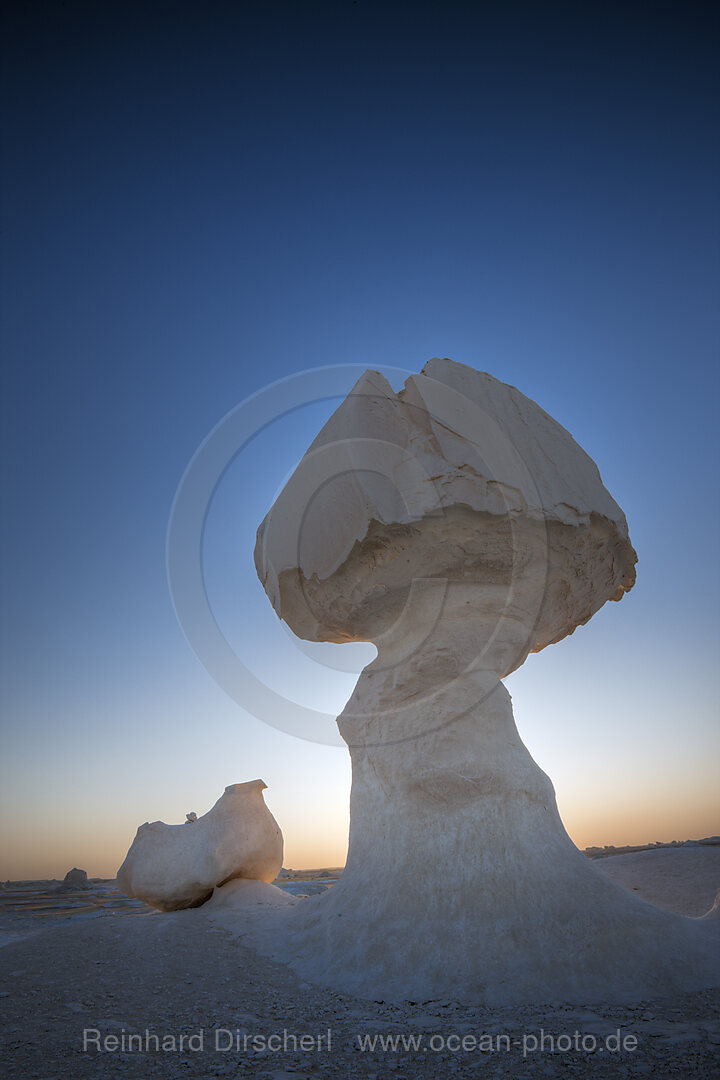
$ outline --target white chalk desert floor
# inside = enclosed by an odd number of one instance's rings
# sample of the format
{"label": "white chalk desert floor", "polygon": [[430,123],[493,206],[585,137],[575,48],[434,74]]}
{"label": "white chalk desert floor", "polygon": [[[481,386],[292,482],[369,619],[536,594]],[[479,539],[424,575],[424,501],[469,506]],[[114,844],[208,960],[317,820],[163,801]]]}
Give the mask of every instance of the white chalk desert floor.
{"label": "white chalk desert floor", "polygon": [[[106,882],[85,893],[58,896],[39,883],[0,891],[0,925],[6,944],[0,951],[3,1028],[3,1077],[27,1080],[212,1077],[252,1077],[261,1080],[302,1080],[313,1077],[366,1077],[370,1080],[487,1076],[521,1080],[533,1077],[689,1077],[705,1080],[720,1074],[720,992],[711,991],[620,1006],[572,1002],[564,1006],[481,1009],[446,1000],[391,1005],[364,1001],[302,983],[289,970],[244,948],[239,940],[211,923],[203,909],[167,914],[151,913],[138,902],[124,900]],[[597,860],[600,868],[643,899],[683,914],[700,915],[711,906],[720,880],[720,847],[649,850]],[[287,888],[296,894],[307,887],[292,881]],[[83,1049],[83,1030],[89,1029],[88,1046]]]}

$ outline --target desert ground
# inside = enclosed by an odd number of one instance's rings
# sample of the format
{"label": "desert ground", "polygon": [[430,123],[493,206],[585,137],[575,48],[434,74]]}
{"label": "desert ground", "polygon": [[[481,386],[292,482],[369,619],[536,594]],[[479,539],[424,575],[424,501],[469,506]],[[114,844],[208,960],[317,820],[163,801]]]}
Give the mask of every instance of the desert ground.
{"label": "desert ground", "polygon": [[[515,1080],[534,1077],[689,1077],[705,1080],[720,1074],[720,991],[710,991],[619,1006],[594,1002],[492,1009],[443,1000],[397,1004],[362,1000],[305,984],[284,966],[261,957],[213,921],[203,908],[161,915],[118,893],[111,882],[93,881],[89,890],[58,895],[55,883],[8,883],[0,893],[3,1036],[3,1076],[25,1080],[251,1077],[261,1080],[302,1080],[318,1077],[366,1077],[372,1080],[487,1076]],[[598,859],[600,868],[644,900],[694,917],[711,908],[720,878],[720,845],[638,851]],[[331,886],[341,871],[322,870],[283,874],[277,884],[300,898]]]}

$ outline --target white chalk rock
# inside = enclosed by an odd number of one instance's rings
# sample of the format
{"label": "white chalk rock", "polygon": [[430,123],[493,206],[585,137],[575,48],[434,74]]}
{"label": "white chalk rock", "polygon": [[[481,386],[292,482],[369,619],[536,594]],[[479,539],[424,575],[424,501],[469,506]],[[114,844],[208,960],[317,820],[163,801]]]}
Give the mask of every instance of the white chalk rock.
{"label": "white chalk rock", "polygon": [[259,528],[255,556],[257,572],[276,611],[301,638],[322,641],[370,640],[379,646],[391,639],[408,641],[414,611],[425,624],[439,594],[433,582],[459,583],[476,610],[475,631],[488,667],[504,677],[521,664],[527,655],[573,632],[609,600],[618,600],[634,585],[636,555],[630,543],[624,514],[604,487],[596,465],[561,425],[515,388],[459,363],[434,359],[396,393],[380,373],[369,371],[362,377],[319,434]]}
{"label": "white chalk rock", "polygon": [[189,825],[171,825],[158,821],[141,825],[117,876],[117,887],[129,896],[138,898],[158,909],[168,911],[198,906],[208,900],[216,887],[237,878],[245,878],[265,882],[273,881],[282,867],[283,839],[279,826],[265,804],[262,792],[267,787],[261,779],[228,786],[212,809]]}
{"label": "white chalk rock", "polygon": [[626,1000],[706,987],[719,983],[718,942],[709,934],[710,923],[659,911],[611,881],[574,847],[561,823],[551,782],[529,755],[515,727],[510,696],[500,680],[538,650],[572,632],[609,600],[618,600],[633,586],[635,557],[623,513],[603,486],[597,467],[563,427],[513,387],[450,360],[433,360],[397,394],[380,374],[368,371],[318,435],[258,531],[255,566],[275,610],[299,636],[315,641],[374,641],[379,655],[363,672],[338,723],[353,760],[347,869],[332,890],[276,915],[257,945],[296,968],[305,978],[376,999],[455,999],[498,1004]]}
{"label": "white chalk rock", "polygon": [[295,901],[294,897],[276,886],[265,882],[243,878],[233,880],[215,889],[207,905],[207,914],[213,914],[222,909],[253,909],[259,907],[279,907],[292,906]]}

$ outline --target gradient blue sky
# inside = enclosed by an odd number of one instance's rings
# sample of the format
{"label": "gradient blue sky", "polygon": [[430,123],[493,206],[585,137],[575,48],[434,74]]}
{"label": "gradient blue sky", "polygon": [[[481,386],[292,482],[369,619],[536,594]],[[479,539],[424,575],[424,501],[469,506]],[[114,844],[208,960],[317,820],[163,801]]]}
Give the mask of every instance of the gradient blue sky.
{"label": "gradient blue sky", "polygon": [[[165,537],[174,491],[197,445],[230,408],[269,382],[310,367],[343,363],[418,369],[433,355],[449,356],[515,384],[567,427],[598,463],[607,486],[626,512],[639,560],[637,589],[562,643],[534,657],[508,681],[521,734],[554,782],[567,828],[578,844],[637,842],[720,832],[718,795],[718,261],[717,13],[709,3],[587,4],[337,3],[15,4],[6,25],[4,106],[2,674],[2,877],[61,875],[72,865],[112,875],[141,821],[205,812],[227,784],[261,775],[286,838],[286,866],[340,864],[344,859],[349,771],[345,750],[303,742],[260,723],[221,692],[191,652],[175,619],[165,576]],[[206,570],[210,595],[226,634],[258,673],[295,700],[337,713],[355,679],[320,666],[293,646],[264,597],[252,568],[253,533],[282,481],[334,406],[327,402],[305,408],[264,431],[228,472],[207,521]]]}

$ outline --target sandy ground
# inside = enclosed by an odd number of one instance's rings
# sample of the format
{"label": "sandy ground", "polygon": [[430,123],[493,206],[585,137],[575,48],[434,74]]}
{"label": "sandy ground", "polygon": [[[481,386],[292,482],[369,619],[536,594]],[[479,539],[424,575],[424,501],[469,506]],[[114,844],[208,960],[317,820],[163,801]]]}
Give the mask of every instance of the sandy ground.
{"label": "sandy ground", "polygon": [[700,917],[712,908],[716,894],[720,888],[720,846],[706,847],[666,848],[619,855],[608,858],[595,860],[594,865],[641,898],[661,908],[693,917]]}
{"label": "sandy ground", "polygon": [[[395,1005],[362,1001],[304,984],[283,966],[258,956],[209,920],[202,909],[162,915],[129,905],[106,888],[99,906],[80,896],[83,914],[58,925],[56,913],[48,930],[9,942],[0,952],[1,990],[4,1023],[2,1076],[26,1080],[182,1078],[251,1077],[261,1080],[302,1080],[313,1077],[366,1077],[371,1080],[486,1076],[519,1080],[536,1077],[685,1077],[707,1080],[720,1074],[720,992],[707,992],[625,1006],[586,1004],[487,1010],[443,1000]],[[602,870],[665,903],[711,905],[696,898],[698,880],[718,876],[720,851],[679,850],[648,852],[602,860]],[[374,1049],[360,1049],[361,1038],[378,1036]],[[382,1047],[380,1038],[401,1041]]]}

